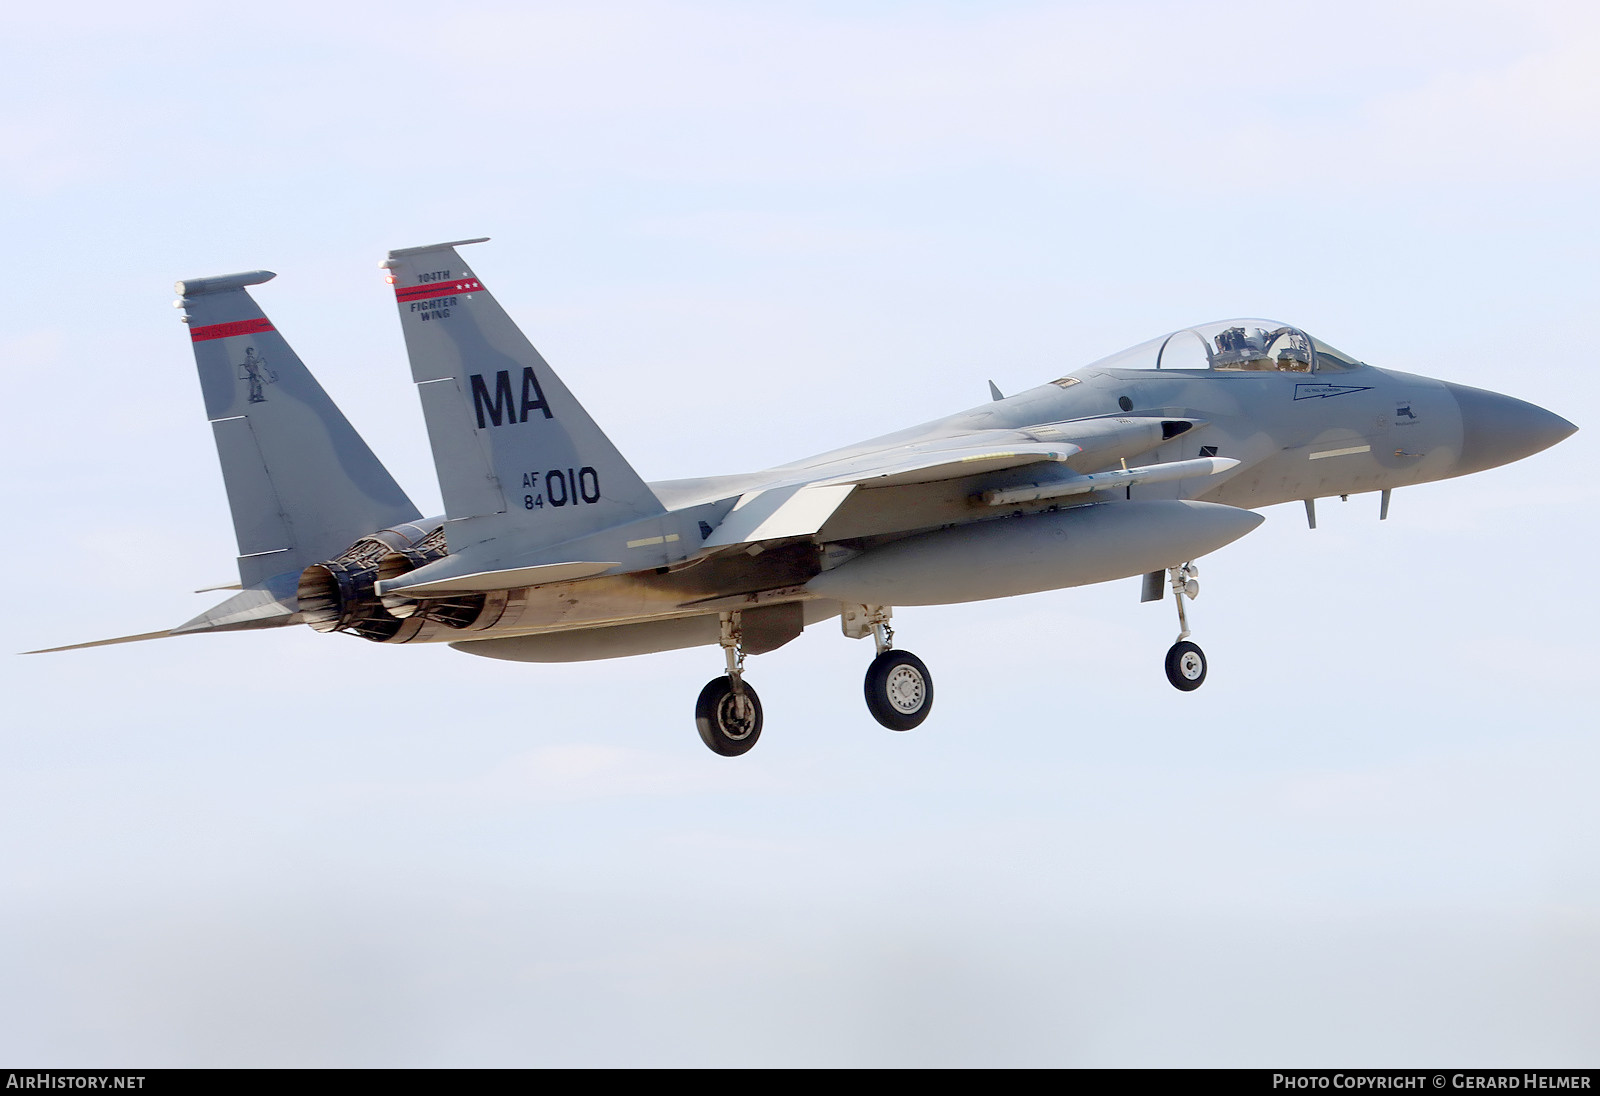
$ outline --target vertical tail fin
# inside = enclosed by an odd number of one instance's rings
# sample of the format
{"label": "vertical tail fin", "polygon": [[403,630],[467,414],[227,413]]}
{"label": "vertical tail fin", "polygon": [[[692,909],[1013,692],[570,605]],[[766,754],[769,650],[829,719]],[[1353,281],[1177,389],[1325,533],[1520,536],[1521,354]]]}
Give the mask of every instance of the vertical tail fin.
{"label": "vertical tail fin", "polygon": [[456,252],[457,246],[475,240],[392,251],[383,266],[390,270],[410,361],[425,415],[446,510],[448,539],[453,553],[477,542],[500,538],[523,549],[550,545],[666,512],[663,506]]}
{"label": "vertical tail fin", "polygon": [[240,577],[245,588],[262,587],[272,576],[298,572],[311,563],[336,556],[360,536],[420,517],[417,509],[260,309],[245,288],[276,277],[271,271],[254,272],[181,281],[176,286],[189,328],[208,417],[212,423],[238,542]]}

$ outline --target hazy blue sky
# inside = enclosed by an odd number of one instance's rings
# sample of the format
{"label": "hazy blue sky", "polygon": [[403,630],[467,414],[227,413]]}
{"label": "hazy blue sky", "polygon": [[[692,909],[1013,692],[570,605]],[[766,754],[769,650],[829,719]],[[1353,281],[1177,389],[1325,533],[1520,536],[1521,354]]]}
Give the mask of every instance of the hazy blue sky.
{"label": "hazy blue sky", "polygon": [[865,714],[859,681],[872,652],[826,623],[749,667],[768,714],[760,747],[738,761],[713,757],[693,732],[692,701],[721,663],[715,648],[572,666],[522,666],[290,629],[0,660],[0,1059],[34,1065],[860,1064],[1593,1065],[1600,1050],[1600,745],[1595,714],[1596,303],[1600,301],[1600,19],[1591,3],[303,4],[235,9],[177,0],[155,11],[121,4],[34,5],[8,13],[0,53],[0,193],[15,263],[0,342],[12,572],[5,617],[14,650],[170,627],[211,604],[188,591],[234,579],[232,530],[171,282],[261,266],[280,272],[256,297],[425,511],[438,496],[392,304],[375,264],[388,248],[487,234],[473,266],[647,479],[752,470],[983,402],[988,378],[1010,393],[1176,326],[1233,315],[1281,317],[1372,363],[1503,391],[1550,407],[1583,429],[1556,449],[1505,469],[1399,492],[1384,525],[1372,496],[1323,503],[1315,533],[1292,506],[1207,562],[1192,620],[1212,662],[1205,688],[1180,696],[1160,671],[1176,627],[1171,605],[1139,605],[1137,582],[896,615],[900,643],[930,663],[939,703],[922,729],[896,736]]}

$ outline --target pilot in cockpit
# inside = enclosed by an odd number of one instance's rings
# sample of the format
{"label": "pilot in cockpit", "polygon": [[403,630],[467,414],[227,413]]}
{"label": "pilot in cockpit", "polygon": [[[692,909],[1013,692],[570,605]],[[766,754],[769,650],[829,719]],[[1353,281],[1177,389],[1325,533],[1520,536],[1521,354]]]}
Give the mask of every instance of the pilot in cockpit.
{"label": "pilot in cockpit", "polygon": [[[1238,326],[1224,329],[1215,336],[1216,352],[1210,355],[1209,368],[1222,370],[1306,372],[1310,370],[1310,355],[1297,331],[1293,328],[1283,327],[1270,332],[1258,328],[1252,333]],[[1279,349],[1275,358],[1272,352],[1275,346]]]}
{"label": "pilot in cockpit", "polygon": [[1218,352],[1211,356],[1210,368],[1258,371],[1270,371],[1276,368],[1267,348],[1267,332],[1258,329],[1252,336],[1242,327],[1230,327],[1214,336]]}

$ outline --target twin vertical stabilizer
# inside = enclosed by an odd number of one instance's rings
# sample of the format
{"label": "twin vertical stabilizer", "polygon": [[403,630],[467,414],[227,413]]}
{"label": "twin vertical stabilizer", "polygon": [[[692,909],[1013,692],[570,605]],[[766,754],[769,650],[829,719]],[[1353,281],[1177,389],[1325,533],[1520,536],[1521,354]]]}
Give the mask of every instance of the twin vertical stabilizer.
{"label": "twin vertical stabilizer", "polygon": [[[445,505],[450,556],[408,582],[458,580],[469,571],[585,560],[590,570],[655,565],[681,554],[682,535],[662,524],[666,510],[459,256],[454,243],[391,252],[388,261],[414,378],[418,386]],[[251,298],[247,288],[272,279],[272,272],[256,271],[179,282],[209,418],[212,422],[238,539],[241,580],[246,589],[268,589],[286,610],[292,607],[294,580],[306,566],[336,557],[361,537],[418,519],[418,511]]]}
{"label": "twin vertical stabilizer", "polygon": [[455,250],[468,241],[391,251],[384,267],[390,271],[413,375],[418,387],[446,509],[446,535],[452,554],[495,540],[481,555],[502,560],[664,514],[666,510]]}
{"label": "twin vertical stabilizer", "polygon": [[418,518],[420,513],[252,298],[245,288],[276,277],[269,271],[178,281],[176,288],[186,314],[208,418],[212,424],[237,537],[241,582],[247,588],[263,588],[274,576],[295,575],[311,563],[337,556],[359,537]]}

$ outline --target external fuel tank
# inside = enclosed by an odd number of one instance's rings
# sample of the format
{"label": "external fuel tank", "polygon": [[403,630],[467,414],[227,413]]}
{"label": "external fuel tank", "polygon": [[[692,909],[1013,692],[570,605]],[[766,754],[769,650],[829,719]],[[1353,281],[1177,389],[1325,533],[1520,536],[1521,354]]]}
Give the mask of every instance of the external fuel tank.
{"label": "external fuel tank", "polygon": [[1226,545],[1256,528],[1265,519],[1255,512],[1229,506],[1194,501],[1162,500],[1106,503],[984,521],[916,535],[867,551],[809,580],[807,591],[850,604],[927,605],[984,600],[1096,583],[1176,566]]}

